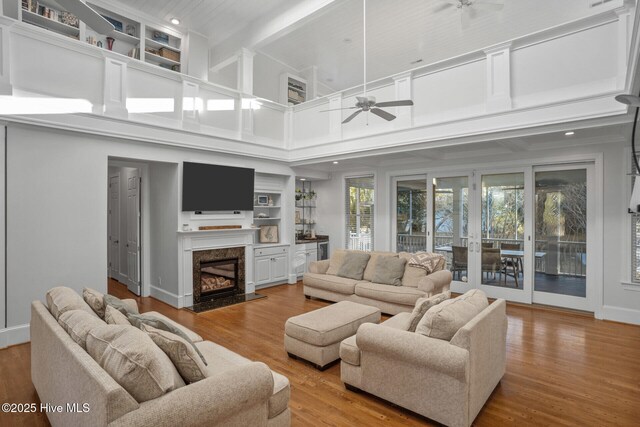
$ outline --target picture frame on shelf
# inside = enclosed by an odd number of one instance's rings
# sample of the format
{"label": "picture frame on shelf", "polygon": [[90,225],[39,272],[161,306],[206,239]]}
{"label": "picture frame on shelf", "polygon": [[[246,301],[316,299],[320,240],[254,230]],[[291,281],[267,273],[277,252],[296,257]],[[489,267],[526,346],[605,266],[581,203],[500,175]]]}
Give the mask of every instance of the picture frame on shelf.
{"label": "picture frame on shelf", "polygon": [[279,229],[278,225],[260,225],[259,239],[260,243],[279,243]]}
{"label": "picture frame on shelf", "polygon": [[258,195],[257,198],[257,205],[260,206],[268,206],[269,202],[269,199],[267,195]]}

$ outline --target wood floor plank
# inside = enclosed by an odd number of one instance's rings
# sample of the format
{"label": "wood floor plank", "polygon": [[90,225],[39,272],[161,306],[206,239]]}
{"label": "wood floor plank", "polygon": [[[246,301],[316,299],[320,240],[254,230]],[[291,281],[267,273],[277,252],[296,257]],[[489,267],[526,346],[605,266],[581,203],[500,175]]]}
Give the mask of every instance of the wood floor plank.
{"label": "wood floor plank", "polygon": [[[640,418],[640,327],[636,326],[596,320],[584,314],[508,303],[507,372],[474,422],[475,426],[638,426]],[[289,358],[283,348],[284,323],[289,317],[314,310],[330,303],[317,300],[305,300],[300,283],[261,290],[268,298],[199,314],[174,308],[152,298],[136,298],[142,311],[158,311],[195,331],[202,336],[250,359],[264,362],[290,379],[292,389],[290,404],[293,426],[412,426],[435,425],[432,421],[366,393],[347,391],[341,382],[339,365],[334,365],[321,373],[304,361]],[[29,343],[0,350],[0,402],[40,402],[30,380]],[[45,414],[0,414],[0,425],[47,426]],[[132,294],[122,285],[112,280],[109,284],[109,292],[121,298],[131,298]]]}

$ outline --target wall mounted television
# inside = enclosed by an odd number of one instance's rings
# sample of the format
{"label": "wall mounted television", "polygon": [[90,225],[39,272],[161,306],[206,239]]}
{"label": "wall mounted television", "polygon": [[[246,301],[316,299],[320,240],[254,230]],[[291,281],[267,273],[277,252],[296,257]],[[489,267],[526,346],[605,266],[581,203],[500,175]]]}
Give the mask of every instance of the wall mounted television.
{"label": "wall mounted television", "polygon": [[255,173],[254,169],[187,162],[183,162],[182,211],[253,211],[254,187],[254,179]]}

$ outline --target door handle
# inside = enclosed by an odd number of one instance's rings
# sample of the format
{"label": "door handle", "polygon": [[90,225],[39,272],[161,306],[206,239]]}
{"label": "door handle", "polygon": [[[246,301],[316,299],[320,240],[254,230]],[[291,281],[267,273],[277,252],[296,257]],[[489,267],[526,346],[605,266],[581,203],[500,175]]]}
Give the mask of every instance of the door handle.
{"label": "door handle", "polygon": [[115,244],[119,244],[119,240],[115,240],[114,242]]}

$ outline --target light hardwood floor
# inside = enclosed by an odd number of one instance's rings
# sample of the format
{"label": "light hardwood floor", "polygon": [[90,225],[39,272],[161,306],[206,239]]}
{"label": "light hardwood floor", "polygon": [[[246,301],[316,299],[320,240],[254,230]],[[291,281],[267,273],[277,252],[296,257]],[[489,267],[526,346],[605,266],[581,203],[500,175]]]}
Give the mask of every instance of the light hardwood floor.
{"label": "light hardwood floor", "polygon": [[[507,309],[509,321],[507,351],[508,371],[474,422],[478,426],[514,425],[583,426],[638,426],[640,422],[640,327],[596,320],[585,315],[548,309],[510,304]],[[283,328],[288,317],[325,306],[327,302],[304,299],[302,285],[298,283],[261,290],[268,298],[200,314],[174,308],[151,298],[137,298],[141,311],[158,311],[194,330],[206,339],[214,341],[250,359],[262,361],[290,379],[292,390],[290,404],[293,425],[362,426],[382,425],[395,426],[435,425],[431,421],[368,394],[348,392],[340,381],[339,364],[321,372],[300,361],[288,358],[283,348]],[[0,351],[0,402],[39,402],[29,376],[29,343]],[[28,425],[49,425],[43,414],[0,415],[0,426]],[[109,292],[121,298],[132,297],[124,285],[110,281]]]}

